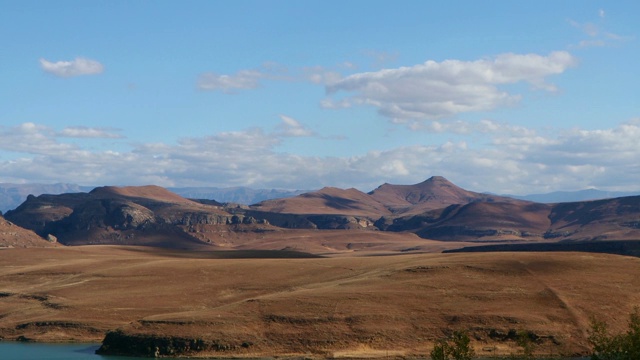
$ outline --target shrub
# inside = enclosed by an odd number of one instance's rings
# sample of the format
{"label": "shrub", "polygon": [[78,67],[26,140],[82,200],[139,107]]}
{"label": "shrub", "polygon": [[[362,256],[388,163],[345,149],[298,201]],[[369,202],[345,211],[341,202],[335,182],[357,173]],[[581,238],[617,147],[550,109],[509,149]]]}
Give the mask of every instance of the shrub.
{"label": "shrub", "polygon": [[635,360],[640,359],[640,310],[636,307],[630,316],[628,324],[629,328],[626,332],[614,335],[610,334],[606,323],[592,319],[591,326],[588,339],[592,346],[592,351],[591,360]]}
{"label": "shrub", "polygon": [[430,355],[432,360],[471,360],[475,357],[475,353],[473,349],[470,345],[470,338],[466,332],[456,331],[450,339],[437,341]]}
{"label": "shrub", "polygon": [[522,354],[519,356],[511,355],[510,360],[530,360],[535,358],[533,354],[534,346],[530,333],[526,331],[519,331],[516,338],[516,343],[522,350]]}

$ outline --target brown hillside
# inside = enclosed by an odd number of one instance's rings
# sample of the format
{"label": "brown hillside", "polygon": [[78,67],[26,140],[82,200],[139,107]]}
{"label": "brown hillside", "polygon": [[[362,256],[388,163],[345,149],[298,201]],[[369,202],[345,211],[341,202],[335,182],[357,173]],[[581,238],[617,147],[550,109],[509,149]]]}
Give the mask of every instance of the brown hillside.
{"label": "brown hillside", "polygon": [[20,227],[8,221],[1,216],[0,217],[0,248],[9,248],[32,247],[53,247],[57,245],[53,242],[48,241],[39,236],[32,231]]}
{"label": "brown hillside", "polygon": [[549,216],[552,222],[547,235],[549,237],[576,240],[613,240],[640,239],[640,196],[632,196],[619,198],[591,201],[554,204],[552,212]]}
{"label": "brown hillside", "polygon": [[50,233],[47,227],[48,224],[59,221],[68,217],[73,211],[75,207],[85,202],[90,196],[86,193],[69,193],[67,194],[53,195],[45,194],[37,196],[29,195],[26,200],[20,206],[13,210],[9,211],[4,215],[6,219],[22,227],[33,231],[45,238]]}
{"label": "brown hillside", "polygon": [[[412,233],[379,231],[327,230],[286,229],[271,227],[260,226],[257,231],[222,231],[222,229],[209,229],[205,226],[197,226],[195,236],[203,236],[203,241],[210,239],[211,243],[220,249],[233,250],[284,250],[301,252],[327,256],[360,256],[417,253],[437,253],[447,250],[473,245],[473,243],[450,241],[446,242],[423,239]],[[225,226],[229,230],[233,230],[233,227]]]}
{"label": "brown hillside", "polygon": [[219,224],[242,223],[244,217],[230,214],[219,207],[200,203],[185,199],[165,189],[155,186],[144,186],[140,187],[99,187],[89,193],[31,196],[15,210],[6,213],[7,219],[44,237],[50,234],[55,235],[61,243],[69,245],[98,244],[144,245],[186,249],[195,249],[210,245],[210,241],[193,235],[192,226],[196,224]]}
{"label": "brown hillside", "polygon": [[420,236],[431,239],[464,241],[489,239],[494,240],[542,240],[551,223],[548,216],[552,207],[546,204],[526,203],[509,203],[476,202],[464,205],[454,205],[446,209],[441,219],[436,223],[417,231]]}
{"label": "brown hillside", "polygon": [[93,246],[51,249],[12,249],[0,251],[0,337],[10,340],[20,337],[44,341],[100,341],[108,330],[123,329],[112,334],[107,351],[152,356],[157,349],[160,355],[193,355],[219,357],[303,356],[307,358],[345,357],[423,357],[428,354],[434,342],[455,330],[469,330],[475,350],[483,357],[517,352],[512,334],[525,330],[538,337],[537,354],[550,355],[584,353],[587,349],[586,333],[591,315],[607,321],[615,331],[622,329],[633,306],[640,304],[640,259],[602,254],[552,253],[433,254],[374,257],[309,259],[234,259],[219,253],[195,253],[135,248]]}
{"label": "brown hillside", "polygon": [[[88,193],[31,196],[22,204],[4,216],[12,223],[33,231],[45,239],[51,233],[63,244],[73,245],[92,244],[146,245],[185,249],[198,249],[209,246],[246,249],[249,243],[258,248],[265,248],[256,240],[283,229],[310,230],[378,230],[404,233],[411,232],[427,239],[454,241],[499,241],[626,240],[640,239],[640,196],[573,203],[541,204],[470,192],[456,186],[441,177],[433,177],[422,183],[413,185],[383,185],[368,195],[355,189],[326,188],[291,198],[265,201],[253,206],[222,205],[207,201],[191,201],[158,186],[126,187],[100,187]],[[311,248],[319,251],[326,246],[314,244]],[[404,245],[394,243],[393,248],[404,249]],[[421,246],[408,246],[417,249]]]}
{"label": "brown hillside", "polygon": [[455,204],[445,208],[430,210],[421,213],[381,219],[376,224],[380,229],[399,232],[406,231],[415,233],[424,238],[451,241],[497,241],[512,240],[553,242],[566,240],[581,241],[620,240],[640,240],[640,196],[609,199],[569,203],[545,204],[516,201],[503,202],[493,201],[477,201],[466,204]]}
{"label": "brown hillside", "polygon": [[162,187],[151,185],[145,186],[130,186],[122,187],[108,186],[96,188],[89,193],[98,198],[124,197],[131,198],[137,198],[169,203],[182,203],[189,204],[193,201],[184,198]]}
{"label": "brown hillside", "polygon": [[416,214],[431,210],[443,208],[455,204],[466,204],[472,202],[521,202],[521,201],[505,197],[478,193],[465,190],[455,185],[443,177],[439,176],[434,176],[421,183],[412,185],[399,185],[385,184],[381,186],[369,193],[372,198],[385,205],[395,213],[404,214]]}
{"label": "brown hillside", "polygon": [[255,210],[280,213],[297,214],[322,214],[345,215],[356,215],[372,217],[376,219],[384,215],[389,215],[390,211],[383,205],[365,193],[353,188],[345,190],[331,187],[326,187],[318,191],[306,193],[290,198],[271,200],[264,201],[252,207]]}

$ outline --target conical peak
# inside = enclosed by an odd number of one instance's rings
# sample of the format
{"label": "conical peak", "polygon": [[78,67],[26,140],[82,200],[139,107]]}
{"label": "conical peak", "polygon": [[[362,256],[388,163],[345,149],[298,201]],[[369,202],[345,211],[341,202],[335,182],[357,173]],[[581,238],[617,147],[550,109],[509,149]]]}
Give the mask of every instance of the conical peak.
{"label": "conical peak", "polygon": [[442,176],[433,176],[423,182],[428,183],[446,183],[451,184],[451,182]]}

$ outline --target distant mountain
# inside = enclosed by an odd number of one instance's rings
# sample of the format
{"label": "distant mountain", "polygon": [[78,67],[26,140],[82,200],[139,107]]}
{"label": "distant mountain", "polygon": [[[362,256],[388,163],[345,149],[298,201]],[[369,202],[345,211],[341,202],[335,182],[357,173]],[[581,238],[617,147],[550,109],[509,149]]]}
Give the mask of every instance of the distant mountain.
{"label": "distant mountain", "polygon": [[571,241],[628,240],[640,239],[640,196],[623,197],[599,200],[555,203],[539,203],[468,191],[457,186],[442,177],[435,176],[415,185],[398,185],[384,184],[368,194],[355,189],[325,188],[291,197],[265,200],[253,205],[223,204],[213,200],[189,199],[159,186],[100,187],[88,192],[60,194],[29,195],[24,203],[4,215],[6,219],[43,237],[54,236],[65,245],[99,244],[148,245],[175,248],[193,249],[213,245],[221,247],[235,246],[250,238],[258,242],[264,233],[289,229],[312,229],[375,230],[418,234],[422,238],[446,241],[505,242],[548,242]]}
{"label": "distant mountain", "polygon": [[550,204],[530,203],[505,203],[475,202],[463,205],[452,205],[443,209],[432,210],[421,214],[396,217],[389,221],[379,221],[375,224],[380,230],[393,231],[411,231],[425,238],[440,240],[485,241],[573,241],[624,240],[640,240],[640,196],[598,200]]}
{"label": "distant mountain", "polygon": [[246,187],[231,187],[227,188],[205,187],[174,187],[168,189],[186,198],[195,199],[202,199],[215,200],[221,203],[234,203],[246,205],[256,204],[262,201],[271,199],[286,198],[302,194],[309,190],[293,190],[271,189],[254,189]]}
{"label": "distant mountain", "polygon": [[389,221],[376,223],[382,230],[393,231],[408,231],[413,232],[424,238],[451,241],[506,241],[543,240],[551,224],[548,216],[552,209],[551,205],[528,202],[471,202],[466,204],[455,204],[441,209],[431,210],[420,214],[399,216]]}
{"label": "distant mountain", "polygon": [[[378,201],[384,204],[395,212],[402,212],[408,208],[413,212],[431,209],[453,204],[464,203],[471,201],[503,201],[507,198],[544,203],[568,202],[594,200],[627,196],[640,195],[640,192],[614,192],[592,189],[576,191],[561,191],[541,194],[521,195],[501,195],[476,193],[462,189],[442,177],[435,176],[423,182],[413,185],[400,185],[384,184],[369,193]],[[245,205],[257,204],[266,200],[288,198],[310,192],[310,190],[256,189],[245,187],[230,187],[226,188],[210,187],[170,187],[169,190],[183,197],[191,199],[214,200],[220,203],[233,203]],[[82,186],[75,184],[22,184],[0,183],[0,209],[2,213],[15,208],[25,201],[28,195],[57,194],[91,191],[94,187]],[[422,208],[414,206],[418,203],[422,204]]]}
{"label": "distant mountain", "polygon": [[354,215],[369,216],[375,218],[385,215],[390,215],[391,213],[387,207],[371,196],[356,189],[351,188],[346,190],[332,187],[326,187],[320,190],[306,193],[293,197],[282,199],[274,199],[264,201],[251,207],[252,209],[266,212],[270,212],[294,214],[321,214],[344,215]]}
{"label": "distant mountain", "polygon": [[85,187],[74,184],[65,184],[61,183],[53,184],[22,184],[0,183],[0,210],[2,213],[15,208],[25,201],[28,195],[55,194],[89,191],[93,187]]}
{"label": "distant mountain", "polygon": [[421,213],[428,210],[439,209],[455,204],[465,204],[473,202],[495,202],[518,203],[523,201],[495,195],[477,193],[465,190],[457,186],[440,176],[434,176],[421,183],[412,185],[399,185],[385,184],[366,194],[356,189],[342,189],[330,187],[326,187],[318,191],[310,192],[289,198],[266,200],[251,207],[252,209],[271,212],[297,214],[332,214],[368,216],[373,218],[403,214]]}
{"label": "distant mountain", "polygon": [[[221,203],[234,203],[246,205],[254,204],[268,199],[285,198],[294,196],[307,192],[303,190],[259,189],[253,189],[246,187],[233,187],[227,188],[205,187],[181,187],[177,188],[169,188],[169,190],[183,197],[193,199],[198,199],[215,200]],[[68,193],[90,192],[94,187],[82,186],[75,184],[65,184],[61,183],[55,184],[24,184],[0,183],[0,212],[4,213],[17,207],[26,200],[28,195],[38,196],[44,194],[50,194],[54,195]]]}
{"label": "distant mountain", "polygon": [[384,184],[369,193],[372,198],[383,204],[391,211],[396,214],[419,213],[429,210],[443,208],[450,205],[457,204],[465,204],[473,202],[518,202],[511,198],[495,195],[474,192],[465,190],[457,186],[441,176],[433,176],[425,181],[414,185],[400,185]]}
{"label": "distant mountain", "polygon": [[547,193],[526,195],[522,196],[514,195],[504,195],[513,198],[541,203],[552,203],[569,202],[584,201],[605,199],[630,196],[640,195],[640,192],[627,192],[605,191],[594,189],[584,189],[586,190],[572,191],[559,191]]}
{"label": "distant mountain", "polygon": [[208,245],[212,242],[207,236],[207,226],[211,227],[258,222],[238,214],[231,214],[220,207],[189,200],[158,186],[142,186],[140,187],[99,187],[88,193],[75,193],[52,195],[28,196],[27,200],[17,208],[6,213],[5,218],[20,226],[32,230],[42,237],[53,235],[62,243],[66,245],[98,244],[145,245],[173,248],[193,249]]}

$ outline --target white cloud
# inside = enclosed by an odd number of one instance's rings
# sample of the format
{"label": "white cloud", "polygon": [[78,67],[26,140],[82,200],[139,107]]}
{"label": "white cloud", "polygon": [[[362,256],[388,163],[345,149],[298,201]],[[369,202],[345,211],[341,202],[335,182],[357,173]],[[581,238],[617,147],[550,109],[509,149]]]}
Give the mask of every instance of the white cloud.
{"label": "white cloud", "polygon": [[435,133],[451,133],[464,135],[475,134],[508,134],[508,136],[519,135],[523,134],[530,135],[532,131],[522,127],[497,122],[488,119],[485,119],[475,122],[460,120],[449,120],[443,121],[435,120],[427,122],[420,122],[412,123],[411,129],[416,130],[420,130]]}
{"label": "white cloud", "polygon": [[214,72],[208,72],[200,75],[197,82],[197,86],[200,90],[207,91],[221,91],[225,93],[235,93],[239,90],[246,90],[255,89],[261,86],[261,80],[274,80],[289,81],[293,80],[288,74],[288,67],[275,62],[266,62],[256,69],[249,69],[241,70],[232,75],[224,74],[218,74]]}
{"label": "white cloud", "polygon": [[202,90],[213,91],[219,90],[226,93],[231,93],[237,90],[256,89],[260,84],[260,80],[265,76],[262,72],[255,70],[242,70],[233,75],[220,75],[213,73],[206,73],[201,75],[198,80],[198,88]]}
{"label": "white cloud", "polygon": [[47,72],[59,77],[71,77],[85,75],[93,75],[102,73],[104,71],[104,67],[99,61],[78,57],[71,61],[63,61],[51,62],[43,58],[39,60],[42,69]]}
{"label": "white cloud", "polygon": [[322,108],[329,109],[340,109],[349,108],[353,106],[354,101],[347,100],[345,99],[341,100],[327,99],[329,98],[321,100],[320,105]]}
{"label": "white cloud", "polygon": [[0,128],[0,149],[5,152],[14,152],[20,156],[9,160],[0,158],[0,181],[65,182],[99,185],[115,184],[128,185],[156,184],[164,186],[238,186],[315,189],[323,186],[354,187],[367,191],[385,182],[400,184],[417,183],[433,175],[443,175],[455,183],[471,190],[523,194],[560,190],[572,190],[594,187],[615,190],[640,190],[640,166],[636,163],[640,156],[640,120],[634,120],[609,128],[593,130],[575,129],[562,132],[542,132],[487,120],[466,124],[471,140],[480,135],[487,138],[480,144],[463,140],[393,148],[385,151],[371,151],[357,156],[341,157],[304,156],[277,151],[290,134],[283,130],[304,127],[295,119],[282,115],[282,127],[271,133],[258,128],[182,139],[174,144],[140,144],[128,151],[93,151],[74,145],[59,142],[59,134],[45,126],[29,123],[10,128]]}
{"label": "white cloud", "polygon": [[576,64],[576,60],[569,52],[557,51],[545,56],[534,54],[501,54],[494,58],[471,61],[449,60],[441,62],[430,61],[409,67],[403,67],[350,75],[326,87],[329,94],[336,97],[339,92],[354,94],[338,100],[326,99],[321,104],[325,107],[344,107],[356,105],[367,105],[376,107],[381,114],[397,121],[445,118],[464,112],[489,111],[498,107],[513,105],[520,100],[520,95],[512,94],[499,89],[499,85],[527,82],[536,88],[552,91],[556,88],[545,81],[548,76],[562,73]]}
{"label": "white cloud", "polygon": [[116,133],[120,130],[109,128],[95,128],[83,126],[74,126],[72,127],[68,127],[59,132],[58,136],[62,137],[77,138],[111,138],[109,139],[123,138],[123,135]]}
{"label": "white cloud", "polygon": [[381,170],[389,174],[395,175],[398,176],[405,176],[410,174],[403,161],[399,159],[395,159],[388,163],[383,164]]}
{"label": "white cloud", "polygon": [[0,149],[13,152],[43,155],[55,155],[76,149],[76,146],[71,144],[65,144],[57,142],[55,138],[55,131],[45,126],[28,122],[10,128],[4,127],[0,127]]}
{"label": "white cloud", "polygon": [[[336,71],[320,66],[313,67],[307,67],[303,69],[304,77],[309,81],[316,84],[329,85],[336,83],[342,79],[342,75]],[[350,68],[355,68],[352,64]]]}
{"label": "white cloud", "polygon": [[306,137],[316,135],[313,131],[309,129],[296,120],[288,116],[284,115],[279,115],[282,121],[278,127],[278,133],[280,136],[291,137]]}

